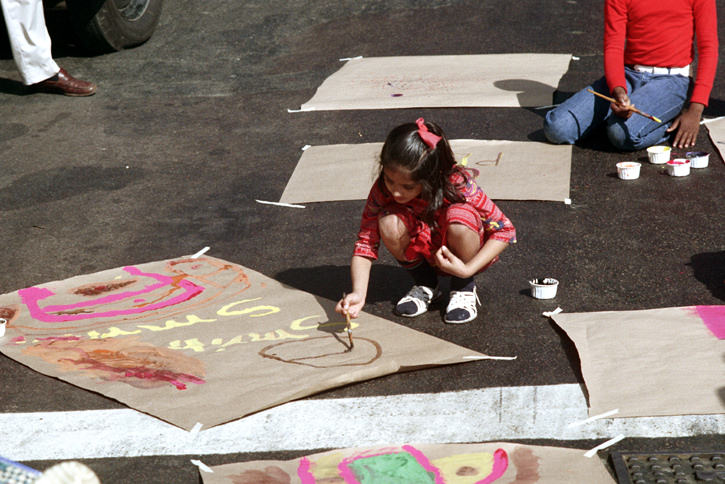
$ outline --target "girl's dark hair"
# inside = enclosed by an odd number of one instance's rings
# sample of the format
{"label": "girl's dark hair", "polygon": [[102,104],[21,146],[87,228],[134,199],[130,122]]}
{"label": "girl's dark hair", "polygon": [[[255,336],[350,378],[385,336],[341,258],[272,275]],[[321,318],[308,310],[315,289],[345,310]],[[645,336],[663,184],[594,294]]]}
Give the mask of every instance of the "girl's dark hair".
{"label": "girl's dark hair", "polygon": [[426,122],[426,126],[431,133],[441,137],[434,148],[430,148],[422,139],[418,133],[418,126],[414,123],[403,124],[393,129],[388,135],[382,149],[380,157],[380,170],[379,183],[383,183],[382,176],[383,168],[402,168],[409,171],[413,181],[422,184],[421,198],[428,202],[427,208],[423,215],[423,220],[430,225],[435,226],[435,221],[433,215],[443,204],[445,199],[450,203],[460,203],[465,201],[449,178],[453,171],[458,171],[463,175],[464,183],[468,180],[467,173],[457,165],[453,154],[447,139],[441,128],[436,123]]}

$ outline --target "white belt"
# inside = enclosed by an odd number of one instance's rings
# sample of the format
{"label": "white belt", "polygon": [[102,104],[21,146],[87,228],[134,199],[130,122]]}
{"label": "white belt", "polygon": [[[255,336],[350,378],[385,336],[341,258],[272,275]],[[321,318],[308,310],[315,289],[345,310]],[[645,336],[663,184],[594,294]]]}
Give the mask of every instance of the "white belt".
{"label": "white belt", "polygon": [[642,72],[659,75],[681,75],[689,78],[690,70],[690,65],[682,67],[658,67],[639,65],[635,65],[631,67],[638,72]]}

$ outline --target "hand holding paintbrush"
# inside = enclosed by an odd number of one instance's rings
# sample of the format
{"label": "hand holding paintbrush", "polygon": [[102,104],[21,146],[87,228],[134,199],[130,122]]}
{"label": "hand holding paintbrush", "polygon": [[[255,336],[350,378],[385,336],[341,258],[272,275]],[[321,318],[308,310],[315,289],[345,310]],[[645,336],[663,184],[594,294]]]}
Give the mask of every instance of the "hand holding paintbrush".
{"label": "hand holding paintbrush", "polygon": [[[631,104],[630,106],[627,106],[627,109],[635,113],[650,119],[658,123],[663,122],[659,118],[641,111]],[[595,91],[591,89],[587,89],[587,91],[601,98],[609,101],[614,104],[620,104],[618,101],[611,97],[602,94]]]}
{"label": "hand holding paintbrush", "polygon": [[340,304],[342,304],[342,311],[344,312],[346,319],[346,328],[345,330],[348,334],[349,342],[349,346],[348,351],[352,350],[354,346],[352,336],[351,319],[349,311],[349,308],[345,307],[346,294],[343,292],[342,300],[341,300]]}

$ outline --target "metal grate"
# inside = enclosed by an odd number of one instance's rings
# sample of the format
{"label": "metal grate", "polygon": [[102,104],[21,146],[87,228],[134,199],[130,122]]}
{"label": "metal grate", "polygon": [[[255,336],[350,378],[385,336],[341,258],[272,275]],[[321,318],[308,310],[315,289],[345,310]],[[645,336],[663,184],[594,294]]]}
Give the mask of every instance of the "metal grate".
{"label": "metal grate", "polygon": [[648,453],[632,452],[612,452],[611,457],[619,484],[725,484],[725,450],[709,452],[652,452]]}

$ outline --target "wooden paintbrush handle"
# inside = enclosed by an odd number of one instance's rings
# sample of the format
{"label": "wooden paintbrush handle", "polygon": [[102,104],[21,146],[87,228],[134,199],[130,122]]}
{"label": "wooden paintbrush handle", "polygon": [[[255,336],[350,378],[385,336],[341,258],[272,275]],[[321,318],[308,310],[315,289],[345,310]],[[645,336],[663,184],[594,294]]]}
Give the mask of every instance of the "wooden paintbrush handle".
{"label": "wooden paintbrush handle", "polygon": [[[661,120],[647,113],[643,112],[632,105],[627,108],[635,113],[643,116],[653,120],[661,124]],[[597,92],[587,88],[587,91],[599,97],[609,101],[615,104],[619,104],[615,99]]]}

